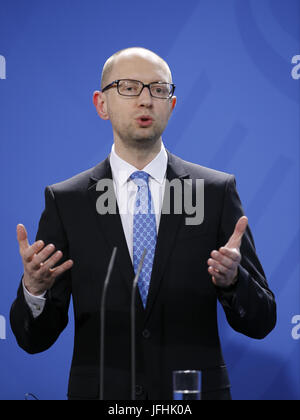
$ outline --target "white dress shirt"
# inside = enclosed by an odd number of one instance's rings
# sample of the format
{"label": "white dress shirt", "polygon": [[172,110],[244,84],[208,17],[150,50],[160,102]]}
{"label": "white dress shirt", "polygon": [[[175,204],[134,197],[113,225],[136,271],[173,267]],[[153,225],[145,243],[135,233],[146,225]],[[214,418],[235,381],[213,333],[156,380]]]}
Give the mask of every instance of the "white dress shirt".
{"label": "white dress shirt", "polygon": [[[138,171],[139,170],[122,159],[116,154],[115,149],[113,144],[110,158],[110,163],[112,171],[113,181],[116,196],[118,205],[123,228],[131,258],[133,260],[133,219],[135,199],[138,187],[130,178],[133,172]],[[149,174],[149,187],[151,192],[156,220],[156,227],[158,233],[163,198],[164,194],[166,174],[167,164],[167,154],[163,144],[157,156],[147,165],[142,169]]]}
{"label": "white dress shirt", "polygon": [[[139,170],[122,159],[116,154],[114,144],[113,144],[110,156],[110,163],[112,171],[113,183],[122,224],[130,256],[133,261],[133,220],[135,199],[138,187],[130,178],[131,174]],[[151,192],[156,220],[156,227],[158,231],[165,186],[167,163],[167,154],[163,143],[160,151],[157,155],[143,170],[149,174],[149,187]],[[45,296],[46,292],[39,296],[35,296],[29,293],[23,284],[23,288],[25,299],[32,312],[33,317],[37,317],[43,310],[46,301]]]}

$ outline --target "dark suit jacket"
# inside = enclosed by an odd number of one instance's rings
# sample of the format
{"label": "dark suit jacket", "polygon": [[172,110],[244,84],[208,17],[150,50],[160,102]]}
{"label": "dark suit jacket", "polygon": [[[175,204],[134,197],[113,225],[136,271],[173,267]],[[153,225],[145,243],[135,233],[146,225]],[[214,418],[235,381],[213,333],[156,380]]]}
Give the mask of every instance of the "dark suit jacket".
{"label": "dark suit jacket", "polygon": [[[248,227],[242,241],[241,250],[242,257],[237,283],[233,290],[226,292],[215,287],[207,270],[207,262],[211,251],[225,245],[243,211],[235,186],[234,176],[186,162],[168,152],[167,179],[205,179],[205,211],[203,224],[196,226],[185,225],[185,214],[162,214],[160,223],[147,306],[145,311],[138,292],[136,306],[136,399],[172,399],[172,370],[198,369],[202,371],[202,399],[230,399],[230,385],[220,346],[217,324],[217,298],[222,303],[228,321],[234,330],[253,338],[262,339],[274,328],[276,321],[276,307],[273,294],[268,287],[263,270],[256,254],[252,236]],[[119,215],[99,215],[96,210],[96,201],[100,193],[96,189],[97,180],[112,177],[108,158],[95,167],[61,183],[45,188],[46,205],[40,221],[37,238],[56,245],[64,254],[65,258],[72,258],[75,263],[72,269],[57,279],[53,287],[47,293],[46,305],[41,315],[34,319],[24,299],[21,284],[16,299],[11,308],[11,326],[20,346],[29,353],[42,352],[51,346],[68,323],[68,309],[71,295],[73,300],[75,324],[74,350],[69,381],[68,395],[69,399],[97,399],[99,394],[100,302],[103,284],[113,247],[118,246],[116,262],[108,290],[107,298],[104,386],[104,399],[130,399],[131,378],[130,371],[130,311],[131,289],[134,273]]]}

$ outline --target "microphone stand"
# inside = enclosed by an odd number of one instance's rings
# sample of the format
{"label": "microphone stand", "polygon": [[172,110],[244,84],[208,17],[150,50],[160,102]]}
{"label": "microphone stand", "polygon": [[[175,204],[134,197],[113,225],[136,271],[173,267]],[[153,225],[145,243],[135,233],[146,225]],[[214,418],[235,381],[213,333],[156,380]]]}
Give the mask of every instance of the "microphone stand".
{"label": "microphone stand", "polygon": [[104,345],[105,333],[104,335],[105,329],[105,308],[107,288],[109,283],[114,264],[116,253],[118,248],[114,246],[111,258],[109,264],[107,273],[103,287],[101,303],[100,320],[101,329],[100,340],[100,386],[99,399],[103,401],[104,387],[103,385],[104,381]]}
{"label": "microphone stand", "polygon": [[135,363],[135,333],[136,335],[135,328],[135,301],[136,289],[138,281],[143,264],[144,260],[147,251],[145,248],[144,250],[134,279],[132,288],[131,305],[131,371],[132,387],[131,392],[132,396],[132,400],[135,400],[135,385],[136,387],[135,372],[136,368]]}

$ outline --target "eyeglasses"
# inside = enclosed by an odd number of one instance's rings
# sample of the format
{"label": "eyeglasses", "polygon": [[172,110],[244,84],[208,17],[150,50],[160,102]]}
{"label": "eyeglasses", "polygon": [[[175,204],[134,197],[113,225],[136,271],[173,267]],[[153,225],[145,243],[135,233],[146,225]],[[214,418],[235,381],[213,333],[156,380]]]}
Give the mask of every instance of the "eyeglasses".
{"label": "eyeglasses", "polygon": [[114,81],[102,89],[102,93],[111,88],[116,87],[119,94],[123,96],[136,97],[140,95],[145,87],[148,88],[151,96],[156,98],[163,99],[168,99],[172,97],[174,93],[175,89],[175,85],[173,84],[162,82],[153,82],[149,84],[145,84],[140,81],[128,79],[120,79]]}

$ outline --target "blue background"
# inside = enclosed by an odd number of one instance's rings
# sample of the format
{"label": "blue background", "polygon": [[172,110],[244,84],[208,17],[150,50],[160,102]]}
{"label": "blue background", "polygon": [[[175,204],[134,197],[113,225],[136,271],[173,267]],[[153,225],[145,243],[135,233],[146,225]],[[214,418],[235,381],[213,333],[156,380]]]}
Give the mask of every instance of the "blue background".
{"label": "blue background", "polygon": [[73,321],[71,308],[69,325],[52,348],[43,354],[28,355],[19,349],[9,326],[9,308],[15,297],[22,271],[15,231],[16,223],[24,223],[33,242],[44,203],[43,191],[45,186],[65,179],[98,163],[110,152],[112,136],[110,123],[99,119],[92,104],[92,92],[99,88],[101,69],[106,59],[116,51],[129,46],[142,46],[153,50],[167,60],[173,72],[178,104],[163,138],[167,148],[185,159],[220,170],[235,174],[240,195],[254,235],[258,253],[278,302],[278,323],[276,328],[264,341],[255,341],[236,333],[228,326],[220,309],[220,329],[225,359],[228,364],[234,399],[300,399],[300,341],[292,338],[292,316],[300,314],[299,259],[299,183],[300,81],[291,77],[292,57],[300,53],[300,0],[161,0],[143,4],[139,1],[63,0],[0,0],[0,54],[6,58],[6,80],[0,80],[0,117],[1,253],[0,314],[6,318],[6,339],[0,339],[0,399],[23,399],[26,392],[32,392],[42,399],[65,399],[73,344]]}

